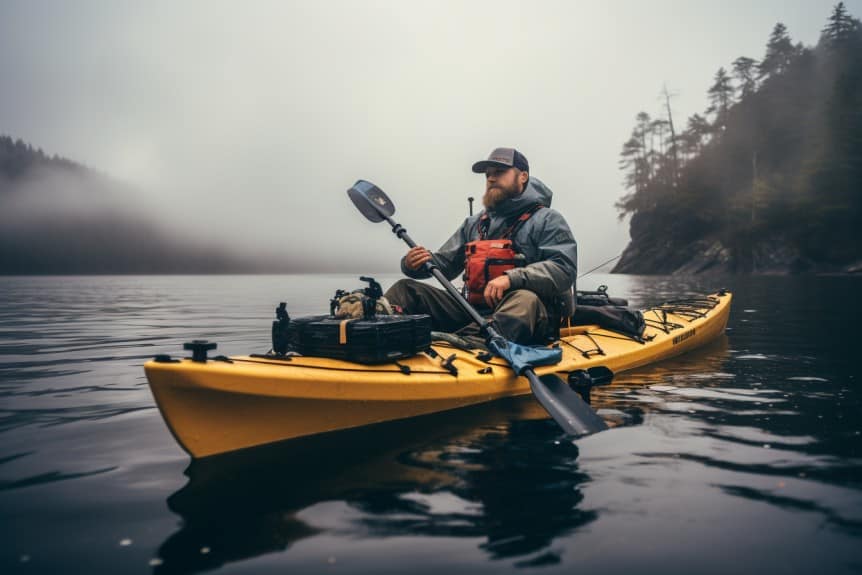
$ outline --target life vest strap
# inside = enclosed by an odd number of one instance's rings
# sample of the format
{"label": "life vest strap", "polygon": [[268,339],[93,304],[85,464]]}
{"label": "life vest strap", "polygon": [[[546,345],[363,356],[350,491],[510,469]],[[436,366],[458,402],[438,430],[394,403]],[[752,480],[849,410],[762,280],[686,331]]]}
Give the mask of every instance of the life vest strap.
{"label": "life vest strap", "polygon": [[[518,228],[532,216],[535,212],[544,207],[542,204],[536,203],[520,214],[516,220],[503,232],[500,239],[508,239],[513,237]],[[480,218],[478,228],[479,240],[485,240],[490,226],[490,218],[487,212],[483,212]]]}

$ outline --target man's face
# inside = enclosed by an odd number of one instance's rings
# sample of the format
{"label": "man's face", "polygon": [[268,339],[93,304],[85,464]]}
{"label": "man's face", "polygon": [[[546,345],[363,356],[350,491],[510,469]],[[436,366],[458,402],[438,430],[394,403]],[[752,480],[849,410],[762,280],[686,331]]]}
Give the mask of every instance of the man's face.
{"label": "man's face", "polygon": [[519,170],[513,167],[508,168],[499,166],[491,166],[486,169],[486,191],[483,197],[483,205],[490,210],[495,208],[507,199],[515,197],[521,193],[528,177],[526,173]]}

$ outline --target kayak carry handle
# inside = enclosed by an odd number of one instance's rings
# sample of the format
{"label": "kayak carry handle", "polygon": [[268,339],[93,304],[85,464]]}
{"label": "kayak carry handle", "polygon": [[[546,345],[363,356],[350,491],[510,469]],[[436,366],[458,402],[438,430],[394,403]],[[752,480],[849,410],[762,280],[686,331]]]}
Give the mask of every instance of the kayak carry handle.
{"label": "kayak carry handle", "polygon": [[192,361],[201,363],[205,363],[207,360],[207,353],[209,350],[213,350],[217,348],[217,342],[209,342],[206,340],[194,340],[191,342],[187,342],[183,344],[183,349],[192,351]]}

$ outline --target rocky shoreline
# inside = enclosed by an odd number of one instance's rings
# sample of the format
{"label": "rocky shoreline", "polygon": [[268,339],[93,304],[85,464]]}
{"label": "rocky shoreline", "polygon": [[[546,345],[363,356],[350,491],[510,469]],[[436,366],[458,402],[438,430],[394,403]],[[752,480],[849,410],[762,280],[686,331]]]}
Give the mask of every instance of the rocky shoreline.
{"label": "rocky shoreline", "polygon": [[679,244],[659,238],[642,237],[638,241],[632,240],[626,248],[611,273],[647,275],[749,274],[760,275],[782,275],[819,274],[862,275],[862,260],[846,263],[817,262],[807,258],[780,238],[775,238],[755,243],[743,250],[738,247],[730,246],[720,238],[705,238]]}

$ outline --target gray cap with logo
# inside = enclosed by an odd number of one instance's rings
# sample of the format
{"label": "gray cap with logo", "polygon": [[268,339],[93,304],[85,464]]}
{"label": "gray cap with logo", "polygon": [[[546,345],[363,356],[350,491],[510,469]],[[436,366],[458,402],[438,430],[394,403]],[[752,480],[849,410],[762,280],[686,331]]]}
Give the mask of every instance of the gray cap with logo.
{"label": "gray cap with logo", "polygon": [[514,167],[522,171],[529,172],[529,165],[525,156],[513,148],[506,148],[503,147],[494,149],[486,160],[479,161],[473,164],[472,169],[473,173],[485,173],[488,167],[494,166],[505,167],[509,168]]}

